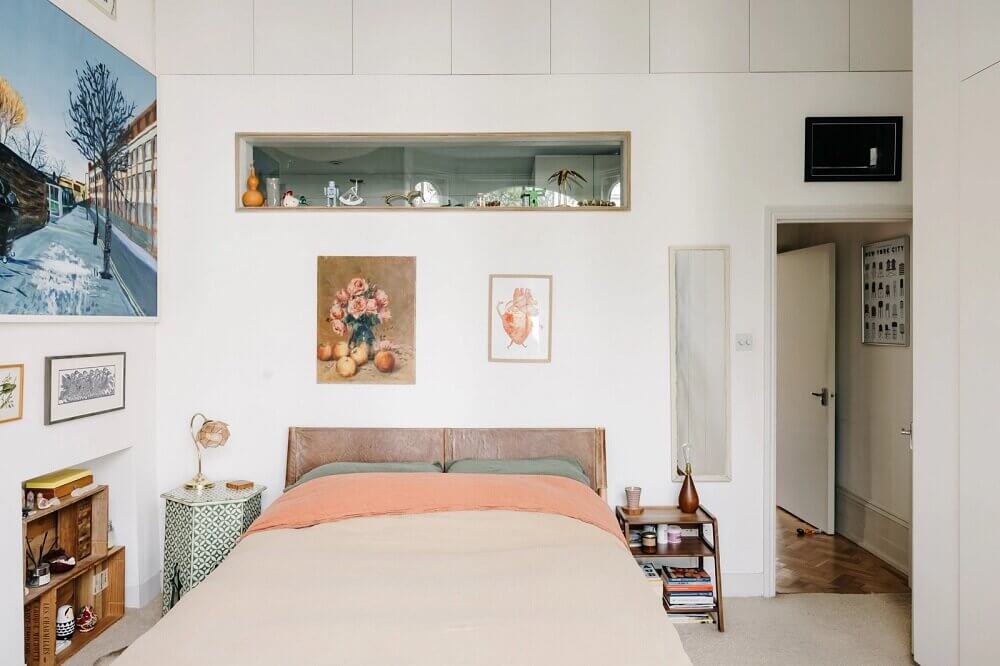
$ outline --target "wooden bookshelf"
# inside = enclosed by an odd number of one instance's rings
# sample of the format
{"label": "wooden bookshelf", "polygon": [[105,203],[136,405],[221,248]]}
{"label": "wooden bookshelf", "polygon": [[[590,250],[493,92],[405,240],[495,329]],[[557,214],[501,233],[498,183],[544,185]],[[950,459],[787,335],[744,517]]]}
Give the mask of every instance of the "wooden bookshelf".
{"label": "wooden bookshelf", "polygon": [[[715,615],[717,627],[720,632],[725,630],[724,619],[718,523],[715,516],[701,506],[693,513],[685,513],[675,506],[657,506],[643,507],[639,512],[631,513],[620,505],[616,509],[616,516],[627,541],[631,526],[668,524],[677,525],[683,528],[697,528],[698,535],[683,537],[679,544],[657,544],[655,549],[646,550],[639,546],[630,547],[633,556],[638,560],[665,558],[697,558],[699,567],[704,569],[704,559],[711,558],[714,563],[714,603],[711,609],[695,610],[664,606],[664,610],[669,614],[687,614],[703,612]],[[705,532],[710,527],[710,533]]]}
{"label": "wooden bookshelf", "polygon": [[[108,549],[108,487],[102,485],[78,496],[63,498],[58,506],[32,512],[22,520],[23,535],[36,554],[42,542],[46,542],[46,549],[57,544],[78,562],[70,571],[52,575],[49,584],[38,588],[29,588],[24,598],[24,662],[29,666],[54,666],[65,662],[124,615],[125,571],[125,549],[119,546]],[[55,651],[55,625],[58,608],[67,604],[73,606],[75,615],[84,606],[92,606],[99,622],[89,633],[75,632],[71,645],[57,655]],[[94,593],[95,577],[107,572],[107,587]],[[25,546],[24,571],[26,576],[29,563]]]}

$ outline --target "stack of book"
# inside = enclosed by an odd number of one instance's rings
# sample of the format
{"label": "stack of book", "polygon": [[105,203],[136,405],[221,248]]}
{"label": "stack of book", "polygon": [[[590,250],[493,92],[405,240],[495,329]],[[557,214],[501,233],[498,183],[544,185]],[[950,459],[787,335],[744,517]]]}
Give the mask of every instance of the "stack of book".
{"label": "stack of book", "polygon": [[670,617],[675,621],[688,621],[711,622],[711,617],[706,613],[715,609],[714,587],[711,578],[705,570],[700,568],[687,568],[663,567],[663,598],[668,610],[675,613],[679,611],[685,614]]}

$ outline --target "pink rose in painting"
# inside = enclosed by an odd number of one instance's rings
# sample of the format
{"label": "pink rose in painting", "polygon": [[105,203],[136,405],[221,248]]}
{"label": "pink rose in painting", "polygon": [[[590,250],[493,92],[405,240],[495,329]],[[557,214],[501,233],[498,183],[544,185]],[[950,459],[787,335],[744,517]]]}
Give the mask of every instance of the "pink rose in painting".
{"label": "pink rose in painting", "polygon": [[377,347],[376,346],[377,351],[392,351],[396,347],[387,339],[383,339],[378,342]]}
{"label": "pink rose in painting", "polygon": [[329,320],[340,320],[344,318],[345,312],[341,304],[339,302],[333,304],[330,309],[329,314]]}
{"label": "pink rose in painting", "polygon": [[367,303],[366,299],[359,297],[355,297],[349,302],[347,310],[349,314],[357,318],[362,316],[366,313],[367,307]]}
{"label": "pink rose in painting", "polygon": [[331,322],[331,327],[334,333],[339,336],[345,336],[348,330],[346,324],[342,320],[338,319],[333,319]]}
{"label": "pink rose in painting", "polygon": [[337,293],[335,299],[343,306],[348,304],[350,297],[346,289],[340,289]]}
{"label": "pink rose in painting", "polygon": [[374,298],[380,309],[388,305],[389,301],[389,297],[387,293],[382,289],[377,289],[374,294]]}
{"label": "pink rose in painting", "polygon": [[350,281],[347,290],[351,296],[356,296],[362,293],[368,289],[368,283],[363,277],[356,277]]}
{"label": "pink rose in painting", "polygon": [[378,305],[375,299],[368,299],[366,303],[366,312],[369,314],[378,314],[378,309],[379,311]]}
{"label": "pink rose in painting", "polygon": [[387,321],[391,319],[391,312],[386,306],[379,314],[380,319],[382,322]]}

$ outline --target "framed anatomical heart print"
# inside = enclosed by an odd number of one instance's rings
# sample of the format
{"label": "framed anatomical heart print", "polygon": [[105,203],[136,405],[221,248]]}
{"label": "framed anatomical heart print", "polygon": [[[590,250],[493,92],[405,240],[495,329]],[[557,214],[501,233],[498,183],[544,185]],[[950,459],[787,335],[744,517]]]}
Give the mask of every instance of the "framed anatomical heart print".
{"label": "framed anatomical heart print", "polygon": [[523,275],[495,274],[490,276],[489,299],[489,362],[529,362],[548,363],[551,359],[552,275]]}

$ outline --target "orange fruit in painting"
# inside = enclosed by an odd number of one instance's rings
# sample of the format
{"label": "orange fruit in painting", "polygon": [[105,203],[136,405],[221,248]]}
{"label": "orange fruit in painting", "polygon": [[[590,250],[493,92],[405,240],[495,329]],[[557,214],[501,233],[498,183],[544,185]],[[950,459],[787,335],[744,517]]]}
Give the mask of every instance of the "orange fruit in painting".
{"label": "orange fruit in painting", "polygon": [[383,350],[375,354],[374,361],[374,365],[380,372],[387,373],[392,372],[395,366],[396,359],[391,351]]}
{"label": "orange fruit in painting", "polygon": [[317,350],[317,356],[318,360],[323,361],[330,361],[333,357],[333,347],[328,343],[323,343],[318,345]]}
{"label": "orange fruit in painting", "polygon": [[346,341],[339,341],[334,345],[333,350],[333,358],[338,359],[348,356],[350,352],[350,347]]}
{"label": "orange fruit in painting", "polygon": [[367,343],[362,342],[350,352],[350,356],[358,366],[364,365],[369,360],[369,347]]}

